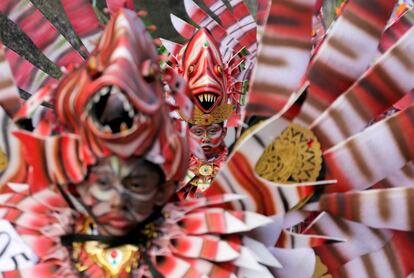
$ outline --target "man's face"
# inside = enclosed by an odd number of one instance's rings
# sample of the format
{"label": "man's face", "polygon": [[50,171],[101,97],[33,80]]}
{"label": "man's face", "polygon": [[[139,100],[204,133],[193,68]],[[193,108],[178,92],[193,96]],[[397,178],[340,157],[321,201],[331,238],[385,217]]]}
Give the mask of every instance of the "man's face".
{"label": "man's face", "polygon": [[200,125],[195,125],[191,126],[190,131],[191,131],[191,135],[198,143],[202,148],[206,156],[210,157],[215,154],[219,150],[222,145],[224,138],[226,134],[226,129],[219,124],[214,124],[206,126]]}
{"label": "man's face", "polygon": [[142,159],[136,158],[126,160],[122,160],[116,157],[110,157],[100,161],[96,166],[91,167],[88,177],[89,178],[77,187],[82,201],[89,210],[97,224],[100,234],[117,236],[126,234],[136,226],[150,216],[153,211],[155,205],[163,205],[171,196],[174,190],[174,184],[164,184],[163,176],[158,167]]}

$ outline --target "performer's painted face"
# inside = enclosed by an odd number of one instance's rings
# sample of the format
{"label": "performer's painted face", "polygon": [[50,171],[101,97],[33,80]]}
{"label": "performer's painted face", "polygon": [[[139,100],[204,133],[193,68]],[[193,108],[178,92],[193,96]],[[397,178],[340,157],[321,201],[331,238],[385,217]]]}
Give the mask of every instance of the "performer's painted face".
{"label": "performer's painted face", "polygon": [[224,138],[226,134],[226,128],[219,124],[213,124],[208,126],[200,125],[195,125],[191,126],[190,131],[191,136],[195,139],[202,148],[207,158],[213,156],[218,150],[222,146]]}
{"label": "performer's painted face", "polygon": [[100,161],[97,165],[92,167],[88,175],[88,179],[77,187],[81,199],[88,209],[93,218],[97,223],[100,234],[118,236],[127,234],[130,230],[150,216],[154,209],[154,206],[161,206],[169,199],[174,191],[174,184],[164,184],[164,178],[162,172],[158,166],[139,158],[133,158],[126,160],[122,160],[116,157],[110,157]]}

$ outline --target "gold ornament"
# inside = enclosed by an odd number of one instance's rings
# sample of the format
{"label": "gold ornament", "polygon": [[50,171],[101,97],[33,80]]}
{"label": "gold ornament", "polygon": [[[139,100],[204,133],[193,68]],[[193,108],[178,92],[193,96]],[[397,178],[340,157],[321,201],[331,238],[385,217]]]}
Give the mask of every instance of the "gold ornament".
{"label": "gold ornament", "polygon": [[114,278],[119,277],[122,271],[129,273],[133,267],[137,267],[138,263],[139,255],[139,250],[136,246],[128,245],[123,245],[119,247],[113,248],[108,248],[104,245],[98,242],[94,241],[85,242],[84,249],[93,261],[103,268],[105,272],[109,275]]}
{"label": "gold ornament", "polygon": [[199,174],[205,177],[207,177],[212,175],[214,171],[214,166],[211,164],[203,164],[205,165],[201,165],[198,170]]}
{"label": "gold ornament", "polygon": [[209,125],[217,123],[221,123],[229,118],[234,109],[233,105],[229,104],[221,104],[213,109],[210,113],[205,113],[200,110],[197,106],[195,106],[193,115],[192,119],[184,117],[181,113],[181,117],[186,121],[192,124],[199,125]]}
{"label": "gold ornament", "polygon": [[0,149],[0,170],[1,172],[5,170],[7,168],[8,164],[8,158],[4,151]]}
{"label": "gold ornament", "polygon": [[[75,266],[79,272],[83,272],[88,269],[88,266],[82,263],[81,258],[82,253],[85,252],[91,260],[103,269],[108,277],[115,278],[119,277],[124,272],[130,273],[133,268],[137,268],[140,257],[140,251],[138,247],[131,245],[124,245],[113,248],[106,247],[108,246],[97,241],[88,241],[85,243],[73,243],[73,251],[72,256],[76,262]],[[88,218],[84,223],[82,230],[84,232],[90,232],[91,229],[89,225],[93,222]]]}
{"label": "gold ornament", "polygon": [[275,183],[306,182],[316,181],[320,173],[322,162],[322,153],[319,142],[311,131],[296,124],[291,124],[266,148],[256,164],[255,170],[259,176]]}

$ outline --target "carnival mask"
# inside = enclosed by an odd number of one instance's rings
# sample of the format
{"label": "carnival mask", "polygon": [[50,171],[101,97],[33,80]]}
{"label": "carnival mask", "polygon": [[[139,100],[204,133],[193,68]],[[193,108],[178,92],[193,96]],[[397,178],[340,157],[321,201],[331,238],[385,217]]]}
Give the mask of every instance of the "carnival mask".
{"label": "carnival mask", "polygon": [[66,76],[57,88],[56,109],[61,121],[82,135],[89,144],[93,153],[99,157],[107,156],[110,152],[125,158],[134,155],[140,155],[154,142],[154,138],[164,119],[161,106],[163,93],[158,64],[158,57],[152,42],[139,18],[129,11],[125,11],[109,22],[95,51],[81,67],[75,69]]}
{"label": "carnival mask", "polygon": [[191,39],[183,50],[181,65],[179,71],[187,82],[195,105],[194,119],[185,119],[192,123],[206,125],[222,122],[228,118],[232,111],[232,106],[228,104],[229,77],[224,66],[218,44],[207,29],[201,28]]}

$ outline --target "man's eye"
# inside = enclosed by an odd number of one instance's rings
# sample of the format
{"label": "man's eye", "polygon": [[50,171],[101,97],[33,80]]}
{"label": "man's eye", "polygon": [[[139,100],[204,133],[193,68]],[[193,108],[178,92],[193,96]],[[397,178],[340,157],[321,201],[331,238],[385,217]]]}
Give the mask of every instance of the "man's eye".
{"label": "man's eye", "polygon": [[123,182],[122,182],[125,187],[129,190],[137,192],[138,191],[142,191],[144,187],[143,187],[142,183],[143,182],[136,179],[124,179]]}
{"label": "man's eye", "polygon": [[106,185],[109,184],[109,180],[106,178],[100,178],[96,179],[95,183],[102,185]]}
{"label": "man's eye", "polygon": [[99,187],[100,188],[106,190],[111,188],[111,185],[108,179],[98,179],[97,181],[96,179],[95,185],[96,183]]}
{"label": "man's eye", "polygon": [[191,130],[192,133],[197,136],[201,136],[203,132],[199,130]]}

